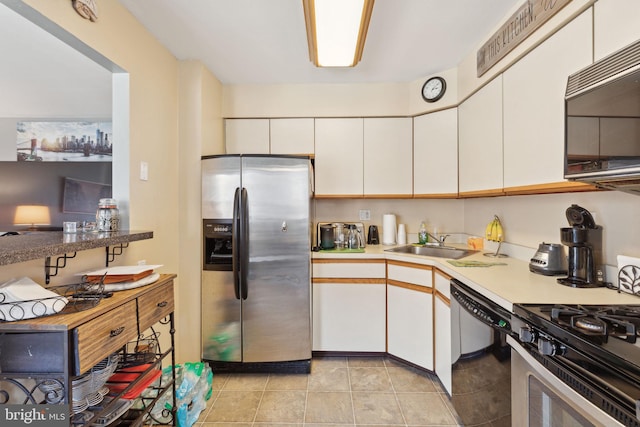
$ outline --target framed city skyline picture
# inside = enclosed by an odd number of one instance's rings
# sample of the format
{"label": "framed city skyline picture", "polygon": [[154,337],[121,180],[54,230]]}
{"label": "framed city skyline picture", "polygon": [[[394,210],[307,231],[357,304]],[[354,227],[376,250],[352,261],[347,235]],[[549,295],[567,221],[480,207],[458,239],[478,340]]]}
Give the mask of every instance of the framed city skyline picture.
{"label": "framed city skyline picture", "polygon": [[112,161],[113,140],[112,123],[108,121],[18,121],[17,126],[17,161],[76,161],[85,162],[90,161],[108,162]]}

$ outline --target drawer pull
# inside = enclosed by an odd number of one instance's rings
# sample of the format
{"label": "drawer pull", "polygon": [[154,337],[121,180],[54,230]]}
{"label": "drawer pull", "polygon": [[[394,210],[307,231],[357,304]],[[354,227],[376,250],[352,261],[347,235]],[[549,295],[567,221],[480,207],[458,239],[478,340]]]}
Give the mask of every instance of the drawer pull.
{"label": "drawer pull", "polygon": [[121,334],[125,329],[125,328],[126,327],[122,326],[120,327],[119,327],[110,331],[110,337],[115,337]]}
{"label": "drawer pull", "polygon": [[157,307],[162,308],[166,307],[168,304],[168,302],[167,301],[163,301],[159,303],[158,302]]}

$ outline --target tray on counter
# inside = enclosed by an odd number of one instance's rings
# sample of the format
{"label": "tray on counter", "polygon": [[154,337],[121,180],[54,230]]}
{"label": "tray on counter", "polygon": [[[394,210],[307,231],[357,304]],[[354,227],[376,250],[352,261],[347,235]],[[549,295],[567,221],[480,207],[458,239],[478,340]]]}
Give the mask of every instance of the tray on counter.
{"label": "tray on counter", "polygon": [[356,249],[322,249],[318,252],[321,253],[330,253],[343,254],[360,253],[364,253],[366,249],[362,248],[358,248]]}

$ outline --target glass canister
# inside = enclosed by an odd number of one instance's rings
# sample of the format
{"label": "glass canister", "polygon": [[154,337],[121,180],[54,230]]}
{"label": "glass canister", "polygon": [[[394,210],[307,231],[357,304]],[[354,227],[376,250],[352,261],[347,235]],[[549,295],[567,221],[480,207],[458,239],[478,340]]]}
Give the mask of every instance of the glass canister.
{"label": "glass canister", "polygon": [[119,212],[116,200],[111,198],[106,198],[104,199],[100,199],[98,209],[96,213],[96,225],[98,231],[117,231],[119,227]]}

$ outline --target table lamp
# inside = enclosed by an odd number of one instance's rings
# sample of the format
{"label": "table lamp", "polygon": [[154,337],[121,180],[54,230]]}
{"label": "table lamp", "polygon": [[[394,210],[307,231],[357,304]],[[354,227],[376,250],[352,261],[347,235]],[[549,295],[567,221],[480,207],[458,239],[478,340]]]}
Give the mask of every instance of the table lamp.
{"label": "table lamp", "polygon": [[28,230],[33,231],[38,229],[37,225],[50,225],[50,211],[48,206],[38,205],[19,205],[16,209],[14,220],[14,225],[29,225]]}

